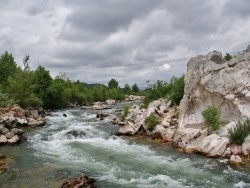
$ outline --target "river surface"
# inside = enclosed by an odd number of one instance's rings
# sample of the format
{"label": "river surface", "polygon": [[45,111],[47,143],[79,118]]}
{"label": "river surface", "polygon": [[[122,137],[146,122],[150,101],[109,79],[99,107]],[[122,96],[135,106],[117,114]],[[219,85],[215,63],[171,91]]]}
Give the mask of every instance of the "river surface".
{"label": "river surface", "polygon": [[[118,127],[106,120],[102,121],[96,118],[96,111],[76,109],[67,109],[53,112],[51,116],[47,117],[47,122],[46,126],[34,129],[26,130],[27,142],[15,147],[4,146],[0,148],[0,152],[15,159],[11,167],[6,173],[0,175],[0,188],[45,188],[49,187],[54,188],[59,187],[65,179],[80,176],[84,174],[96,179],[98,187],[109,188],[163,188],[167,187],[172,188],[192,187],[203,188],[211,188],[250,187],[250,168],[249,164],[243,167],[233,167],[219,159],[213,159],[194,154],[187,154],[181,153],[173,149],[165,143],[158,143],[149,139],[145,139],[129,137],[118,137],[112,134]],[[81,138],[76,138],[70,139],[65,135],[71,130],[82,131],[86,134]],[[103,112],[114,113],[115,109],[103,111]],[[64,113],[68,117],[63,117]]]}

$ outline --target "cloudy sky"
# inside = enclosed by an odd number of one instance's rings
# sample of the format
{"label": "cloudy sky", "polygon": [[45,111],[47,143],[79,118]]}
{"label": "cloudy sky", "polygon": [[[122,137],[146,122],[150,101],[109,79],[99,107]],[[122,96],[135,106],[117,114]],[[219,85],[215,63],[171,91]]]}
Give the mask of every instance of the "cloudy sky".
{"label": "cloudy sky", "polygon": [[225,54],[226,52],[233,53],[244,50],[250,43],[250,0],[211,0],[207,1],[193,0],[82,0],[0,0],[0,54],[7,50],[13,54],[18,65],[22,65],[22,60],[25,55],[31,55],[31,67],[34,69],[41,64],[55,76],[64,71],[71,80],[78,80],[89,83],[102,83],[107,84],[111,78],[115,78],[122,87],[126,83],[132,84],[136,82],[139,86],[145,86],[148,79],[152,84],[157,80],[163,80],[167,81],[173,76],[180,76],[185,72],[187,59],[200,54],[205,54],[213,50],[217,50]]}

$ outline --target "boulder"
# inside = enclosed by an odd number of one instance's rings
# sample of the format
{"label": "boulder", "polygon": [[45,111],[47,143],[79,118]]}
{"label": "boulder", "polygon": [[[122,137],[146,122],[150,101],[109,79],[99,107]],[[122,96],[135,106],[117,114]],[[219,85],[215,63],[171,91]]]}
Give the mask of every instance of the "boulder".
{"label": "boulder", "polygon": [[32,118],[29,118],[28,125],[32,127],[35,127],[44,126],[46,122],[45,120],[36,120]]}
{"label": "boulder", "polygon": [[24,111],[20,106],[16,105],[12,107],[11,110],[12,111],[14,111],[14,117],[20,117],[18,118],[24,117]]}
{"label": "boulder", "polygon": [[180,143],[180,147],[188,145],[194,140],[200,136],[201,136],[201,130],[197,129],[189,128],[178,128],[174,136],[174,142],[179,143]]}
{"label": "boulder", "polygon": [[18,135],[13,136],[12,138],[8,139],[8,142],[7,140],[8,144],[14,144],[19,143],[19,139]]}
{"label": "boulder", "polygon": [[241,120],[242,117],[249,117],[250,115],[250,51],[246,50],[238,56],[227,62],[223,58],[220,52],[211,52],[205,56],[201,55],[190,59],[187,64],[187,71],[185,75],[185,88],[184,95],[179,107],[180,108],[179,127],[185,128],[193,126],[203,127],[204,122],[203,121],[202,112],[209,106],[213,105],[221,110],[221,119],[224,123]]}
{"label": "boulder", "polygon": [[14,136],[16,135],[12,132],[7,132],[9,133],[5,134],[6,138],[9,139],[13,137]]}
{"label": "boulder", "polygon": [[5,135],[1,135],[0,138],[0,146],[2,144],[6,144],[8,140]]}
{"label": "boulder", "polygon": [[106,99],[106,104],[110,106],[111,105],[113,105],[117,102],[114,100],[108,99],[107,101]]}
{"label": "boulder", "polygon": [[21,129],[16,128],[12,128],[11,131],[12,132],[16,135],[22,135],[23,134],[23,130]]}
{"label": "boulder", "polygon": [[242,158],[238,155],[231,155],[229,162],[230,164],[235,166],[239,166],[245,163],[243,161]]}
{"label": "boulder", "polygon": [[160,138],[162,138],[163,141],[167,142],[171,142],[173,139],[174,134],[176,130],[175,128],[164,128],[163,125],[156,125],[156,126],[153,131],[152,134],[153,137],[158,137],[159,134]]}
{"label": "boulder", "polygon": [[242,154],[247,155],[250,153],[250,134],[245,140],[243,144],[242,145],[241,150],[242,148]]}
{"label": "boulder", "polygon": [[229,143],[229,139],[224,137],[221,137],[215,134],[212,134],[206,137],[199,143],[198,144],[196,148],[198,152],[199,152],[206,155],[206,156],[215,157],[222,156],[222,155],[225,151]]}
{"label": "boulder", "polygon": [[8,133],[10,131],[8,129],[4,127],[4,129],[3,127],[0,131],[0,133],[4,134],[4,135]]}
{"label": "boulder", "polygon": [[145,130],[141,124],[134,124],[130,122],[130,123],[124,126],[120,127],[117,133],[115,134],[119,136],[120,135],[136,135],[134,134],[145,132]]}
{"label": "boulder", "polygon": [[92,110],[99,110],[106,109],[110,109],[110,105],[109,107],[106,103],[100,102],[95,102],[92,108],[94,109]]}
{"label": "boulder", "polygon": [[60,188],[96,188],[95,181],[94,179],[90,178],[87,176],[81,176],[81,177],[69,179],[64,182]]}
{"label": "boulder", "polygon": [[71,139],[76,138],[74,139],[78,138],[82,138],[86,137],[86,133],[82,131],[73,130],[71,131],[70,131],[67,133],[66,134],[67,139]]}
{"label": "boulder", "polygon": [[19,126],[23,126],[21,127],[26,126],[28,125],[28,121],[26,119],[22,118],[16,118],[16,125]]}
{"label": "boulder", "polygon": [[37,118],[38,116],[38,110],[30,110],[30,113],[33,118]]}

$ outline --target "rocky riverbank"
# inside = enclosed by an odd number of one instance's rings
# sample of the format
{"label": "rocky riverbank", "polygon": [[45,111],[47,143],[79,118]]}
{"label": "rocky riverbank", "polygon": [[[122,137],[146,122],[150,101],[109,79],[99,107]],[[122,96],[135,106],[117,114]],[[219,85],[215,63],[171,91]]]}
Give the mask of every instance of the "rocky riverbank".
{"label": "rocky riverbank", "polygon": [[[139,105],[134,105],[130,110],[128,115],[124,121],[124,126],[121,126],[117,133],[119,135],[128,135],[145,134],[156,138],[161,137],[164,141],[171,142],[172,146],[181,150],[187,153],[191,153],[196,152],[211,157],[222,157],[227,158],[230,163],[234,165],[242,165],[246,159],[249,159],[250,151],[250,136],[248,136],[243,144],[239,146],[232,143],[229,138],[228,130],[235,126],[235,122],[250,116],[250,45],[246,50],[236,57],[229,61],[224,60],[221,53],[215,51],[203,56],[198,56],[189,60],[187,66],[187,72],[185,75],[185,93],[179,107],[172,107],[171,102],[163,99],[151,102],[147,109],[141,109]],[[205,126],[202,113],[208,106],[214,106],[220,110],[222,117],[222,125],[220,129],[210,134]],[[144,121],[153,113],[161,122],[151,131]]]}

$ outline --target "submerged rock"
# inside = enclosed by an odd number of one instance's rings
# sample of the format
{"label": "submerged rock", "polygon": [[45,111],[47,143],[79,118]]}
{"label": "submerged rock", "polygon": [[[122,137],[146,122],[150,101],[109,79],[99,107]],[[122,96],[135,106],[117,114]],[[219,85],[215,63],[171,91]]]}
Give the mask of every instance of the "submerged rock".
{"label": "submerged rock", "polygon": [[83,138],[86,137],[86,133],[82,131],[73,130],[69,132],[66,134],[67,139],[79,138]]}
{"label": "submerged rock", "polygon": [[96,188],[95,181],[93,178],[89,178],[88,176],[81,176],[81,177],[69,179],[64,182],[60,188]]}

